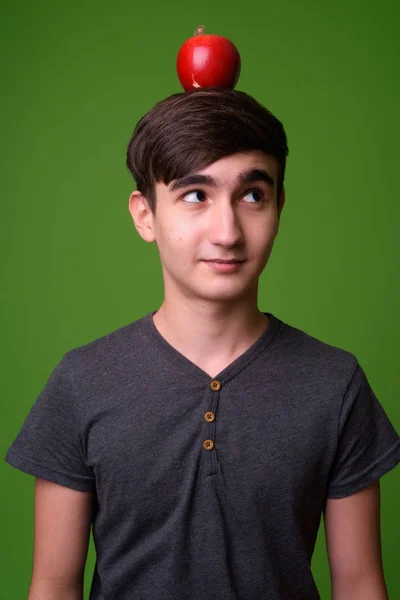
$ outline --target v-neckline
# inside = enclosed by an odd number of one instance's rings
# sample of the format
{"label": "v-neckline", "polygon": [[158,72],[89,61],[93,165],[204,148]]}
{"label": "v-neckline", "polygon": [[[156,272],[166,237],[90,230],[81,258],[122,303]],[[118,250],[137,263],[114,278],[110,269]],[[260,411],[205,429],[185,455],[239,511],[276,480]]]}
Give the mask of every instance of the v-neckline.
{"label": "v-neckline", "polygon": [[267,348],[284,323],[270,312],[263,312],[269,319],[268,325],[255,342],[246,350],[216,375],[212,377],[173,346],[164,338],[158,330],[152,318],[157,311],[157,309],[148,313],[143,317],[142,322],[146,332],[150,336],[152,343],[162,351],[168,355],[169,359],[182,369],[201,382],[209,384],[212,380],[218,380],[221,384],[225,383],[251,362],[263,351]]}

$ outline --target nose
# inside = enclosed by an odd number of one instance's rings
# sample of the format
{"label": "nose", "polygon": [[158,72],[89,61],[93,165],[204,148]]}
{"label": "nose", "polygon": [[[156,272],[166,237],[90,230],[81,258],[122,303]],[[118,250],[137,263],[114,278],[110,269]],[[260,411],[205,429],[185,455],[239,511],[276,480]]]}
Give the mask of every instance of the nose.
{"label": "nose", "polygon": [[231,247],[242,244],[244,239],[242,230],[239,218],[234,208],[230,199],[225,199],[214,204],[209,214],[210,219],[208,224],[209,230],[209,240],[212,244],[227,247]]}

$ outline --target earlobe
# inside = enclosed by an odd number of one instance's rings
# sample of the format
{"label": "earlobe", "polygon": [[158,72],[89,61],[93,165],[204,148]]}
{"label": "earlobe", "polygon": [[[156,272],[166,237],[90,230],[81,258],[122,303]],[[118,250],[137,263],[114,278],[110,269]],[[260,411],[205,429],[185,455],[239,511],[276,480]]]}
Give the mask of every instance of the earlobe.
{"label": "earlobe", "polygon": [[129,196],[129,210],[135,226],[140,236],[146,241],[150,243],[155,242],[155,237],[153,231],[153,215],[145,198],[137,189]]}

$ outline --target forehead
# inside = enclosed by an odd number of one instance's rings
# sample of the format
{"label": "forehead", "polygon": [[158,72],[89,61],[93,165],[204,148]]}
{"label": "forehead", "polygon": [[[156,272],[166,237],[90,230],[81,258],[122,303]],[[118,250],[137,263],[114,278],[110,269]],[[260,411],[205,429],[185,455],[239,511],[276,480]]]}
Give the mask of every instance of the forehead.
{"label": "forehead", "polygon": [[263,180],[272,187],[276,186],[278,170],[278,161],[274,156],[268,155],[261,151],[246,152],[236,153],[222,158],[199,170],[190,172],[177,179],[167,184],[161,183],[155,184],[172,192],[183,187],[197,183],[206,185],[221,186],[230,186],[241,185],[247,181],[256,180]]}
{"label": "forehead", "polygon": [[230,179],[234,178],[237,173],[245,170],[261,168],[271,171],[271,175],[276,174],[277,166],[277,162],[276,158],[261,151],[254,151],[250,152],[237,153],[224,157],[202,169],[198,172],[209,174],[213,174],[222,178]]}

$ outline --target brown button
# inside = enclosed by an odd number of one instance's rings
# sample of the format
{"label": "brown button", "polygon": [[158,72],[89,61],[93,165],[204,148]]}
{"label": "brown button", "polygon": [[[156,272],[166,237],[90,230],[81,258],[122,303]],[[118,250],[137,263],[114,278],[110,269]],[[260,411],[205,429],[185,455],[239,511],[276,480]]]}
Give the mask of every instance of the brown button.
{"label": "brown button", "polygon": [[211,390],[212,388],[215,392],[216,391],[220,390],[221,386],[221,383],[219,381],[215,380],[211,382]]}
{"label": "brown button", "polygon": [[214,446],[214,442],[211,440],[208,439],[203,442],[203,447],[207,450],[212,450],[212,449]]}
{"label": "brown button", "polygon": [[211,422],[215,420],[215,414],[213,412],[209,411],[205,413],[204,417],[207,422]]}

